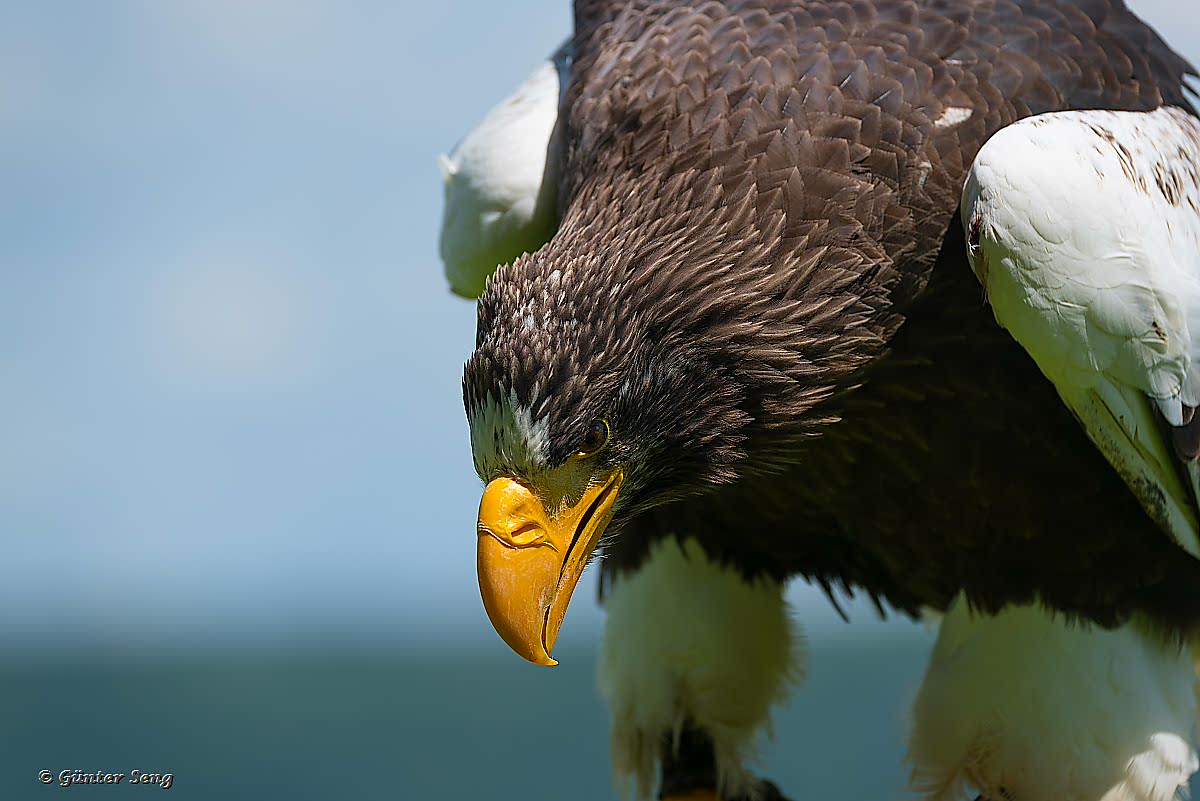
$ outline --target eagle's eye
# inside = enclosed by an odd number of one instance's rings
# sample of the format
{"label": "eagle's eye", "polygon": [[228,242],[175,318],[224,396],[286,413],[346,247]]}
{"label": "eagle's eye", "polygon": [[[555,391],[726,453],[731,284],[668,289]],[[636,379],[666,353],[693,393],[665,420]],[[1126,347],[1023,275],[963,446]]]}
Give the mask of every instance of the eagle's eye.
{"label": "eagle's eye", "polygon": [[595,419],[589,424],[589,428],[580,444],[576,454],[576,458],[587,458],[599,452],[608,444],[610,437],[610,428],[608,422],[602,419]]}

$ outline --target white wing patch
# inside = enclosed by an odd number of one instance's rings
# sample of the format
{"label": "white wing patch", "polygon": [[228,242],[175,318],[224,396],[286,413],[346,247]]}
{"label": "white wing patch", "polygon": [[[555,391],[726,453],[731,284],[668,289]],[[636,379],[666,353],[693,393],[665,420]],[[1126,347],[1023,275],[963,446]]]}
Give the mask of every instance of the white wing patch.
{"label": "white wing patch", "polygon": [[951,128],[961,124],[970,118],[974,112],[973,108],[965,107],[957,107],[951,106],[944,109],[940,115],[932,121],[935,129],[942,129]]}
{"label": "white wing patch", "polygon": [[451,290],[466,297],[476,297],[495,268],[543,245],[553,234],[556,224],[556,176],[554,169],[555,130],[561,89],[566,83],[570,54],[565,46],[552,59],[543,63],[514,93],[491,110],[478,125],[460,141],[449,156],[438,157],[445,184],[445,199],[439,248]]}
{"label": "white wing patch", "polygon": [[[1179,477],[1179,462],[1160,430],[1155,408],[1172,427],[1184,427],[1200,399],[1200,122],[1179,108],[1164,108],[1151,112],[1064,112],[1038,116],[1002,129],[980,150],[963,193],[962,214],[972,268],[983,285],[998,322],[1030,353],[1101,450],[1135,492],[1149,513],[1194,555],[1200,555],[1195,505]],[[1188,468],[1194,492],[1200,473],[1193,463]]]}

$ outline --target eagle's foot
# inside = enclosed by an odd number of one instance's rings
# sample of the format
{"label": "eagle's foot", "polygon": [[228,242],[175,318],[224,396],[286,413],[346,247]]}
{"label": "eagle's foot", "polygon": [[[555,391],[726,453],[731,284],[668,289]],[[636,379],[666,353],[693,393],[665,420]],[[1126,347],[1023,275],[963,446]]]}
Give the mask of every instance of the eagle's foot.
{"label": "eagle's foot", "polygon": [[[690,790],[680,793],[673,793],[660,795],[660,801],[753,801],[745,796],[734,798],[723,798],[712,788]],[[771,782],[763,780],[760,786],[760,792],[754,801],[789,801],[786,797],[782,795],[777,786]]]}
{"label": "eagle's foot", "polygon": [[686,727],[677,738],[667,738],[663,745],[662,780],[659,797],[661,801],[787,801],[777,787],[769,781],[758,780],[755,794],[724,798],[715,791],[718,784],[716,759],[712,741],[709,737],[695,728]]}
{"label": "eagle's foot", "polygon": [[[685,793],[660,796],[661,801],[749,801],[743,798],[733,799],[723,799],[712,789],[690,791]],[[758,797],[759,801],[789,801],[779,791],[777,787],[771,782],[763,781],[761,793]]]}
{"label": "eagle's foot", "polygon": [[699,801],[703,799],[720,800],[716,793],[717,781],[717,769],[711,740],[695,728],[687,727],[676,738],[664,737],[660,801]]}

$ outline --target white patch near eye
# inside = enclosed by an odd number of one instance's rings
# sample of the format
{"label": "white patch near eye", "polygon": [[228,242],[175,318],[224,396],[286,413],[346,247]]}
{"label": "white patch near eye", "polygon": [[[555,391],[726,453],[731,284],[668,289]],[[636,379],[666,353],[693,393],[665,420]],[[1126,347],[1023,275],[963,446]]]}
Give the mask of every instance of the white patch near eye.
{"label": "white patch near eye", "polygon": [[519,403],[513,391],[499,399],[489,394],[486,402],[468,411],[475,470],[486,481],[499,472],[511,470],[523,473],[537,472],[544,469],[548,460],[549,428],[546,420],[535,420],[530,409]]}

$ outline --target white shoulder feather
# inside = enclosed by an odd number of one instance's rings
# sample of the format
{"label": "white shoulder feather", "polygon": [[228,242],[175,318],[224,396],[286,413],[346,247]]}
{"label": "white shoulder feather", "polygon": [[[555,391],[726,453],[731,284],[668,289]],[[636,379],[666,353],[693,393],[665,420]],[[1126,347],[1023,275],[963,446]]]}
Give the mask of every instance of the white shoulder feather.
{"label": "white shoulder feather", "polygon": [[[984,286],[996,318],[1032,356],[1100,448],[1154,517],[1194,554],[1200,555],[1195,504],[1179,477],[1178,462],[1154,412],[1179,431],[1190,422],[1200,394],[1200,121],[1180,108],[1164,108],[1151,112],[1064,112],[1038,116],[1002,129],[981,150],[970,172],[961,207],[972,269]],[[1189,465],[1193,486],[1200,475]]]}
{"label": "white shoulder feather", "polygon": [[565,44],[551,59],[543,63],[515,92],[487,113],[483,120],[459,142],[448,156],[438,157],[445,184],[445,201],[440,238],[440,251],[451,290],[466,297],[478,297],[488,276],[499,266],[541,246],[554,234],[556,219],[555,131],[561,87],[565,86],[570,58]]}

